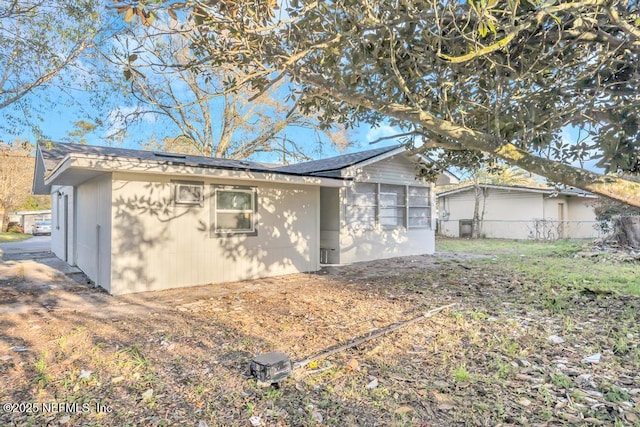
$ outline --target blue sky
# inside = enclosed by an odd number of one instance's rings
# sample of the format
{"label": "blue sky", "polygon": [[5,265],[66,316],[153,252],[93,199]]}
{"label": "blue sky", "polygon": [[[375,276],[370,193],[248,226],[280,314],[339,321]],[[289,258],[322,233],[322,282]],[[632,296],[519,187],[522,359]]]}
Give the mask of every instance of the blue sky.
{"label": "blue sky", "polygon": [[[27,97],[24,105],[35,106],[41,104],[42,114],[33,121],[40,129],[45,138],[55,141],[74,142],[69,133],[73,131],[75,121],[87,119],[87,115],[100,115],[105,121],[105,126],[87,135],[86,140],[89,145],[116,145],[126,148],[140,148],[140,142],[155,138],[159,140],[168,135],[175,135],[176,129],[158,117],[149,116],[141,123],[131,128],[130,133],[120,144],[109,141],[106,137],[111,121],[110,116],[114,111],[133,108],[122,98],[111,98],[112,105],[106,105],[100,111],[92,107],[89,98],[96,95],[89,93],[78,93],[70,105],[60,90],[54,87],[40,88]],[[315,138],[312,130],[293,128],[286,130],[287,136],[298,141],[310,141],[305,145],[306,153],[313,158],[327,157],[340,154],[397,144],[399,140],[387,140],[371,145],[371,141],[394,134],[394,128],[384,125],[375,129],[365,126],[347,131],[352,145],[344,151],[339,151],[330,144],[323,144],[320,151],[315,142]],[[11,141],[17,138],[25,139],[35,144],[39,138],[30,127],[9,126],[8,114],[21,114],[16,108],[0,111],[3,126],[0,126],[0,141]],[[275,155],[260,154],[253,160],[276,161]]]}
{"label": "blue sky", "polygon": [[[95,88],[94,94],[78,92],[70,104],[57,87],[36,89],[26,100],[26,106],[42,104],[41,119],[37,119],[36,123],[46,138],[55,141],[72,141],[68,134],[73,130],[76,121],[85,119],[87,115],[98,115],[105,120],[105,126],[86,136],[87,143],[93,145],[106,145],[115,144],[105,138],[113,110],[132,108],[125,98],[119,95],[105,97],[105,103],[99,108],[92,107],[91,98],[96,99],[100,96],[100,88]],[[385,140],[372,145],[372,141],[393,135],[400,131],[382,123],[381,127],[373,128],[363,126],[349,131],[349,138],[352,143],[345,151],[339,151],[330,144],[323,144],[319,150],[312,130],[293,128],[287,130],[287,136],[300,142],[308,141],[305,147],[306,154],[313,158],[329,157],[339,154],[398,144],[400,141],[396,139]],[[140,143],[152,139],[160,140],[165,136],[177,136],[176,129],[169,126],[159,118],[151,116],[146,120],[130,129],[130,135],[118,145],[124,148],[141,148]],[[38,138],[29,127],[12,127],[5,118],[7,113],[16,112],[7,109],[0,111],[0,141],[11,141],[18,137],[35,143]],[[566,128],[563,133],[563,139],[574,142],[578,136],[578,129]],[[280,158],[275,154],[259,154],[251,160],[277,162]],[[585,163],[587,169],[603,172],[596,169],[594,161]]]}

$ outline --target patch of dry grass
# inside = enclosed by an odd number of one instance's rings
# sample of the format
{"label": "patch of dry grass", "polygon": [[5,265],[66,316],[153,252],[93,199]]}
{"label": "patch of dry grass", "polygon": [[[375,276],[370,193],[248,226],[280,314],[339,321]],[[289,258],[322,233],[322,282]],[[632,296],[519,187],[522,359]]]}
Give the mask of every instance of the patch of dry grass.
{"label": "patch of dry grass", "polygon": [[[639,298],[612,294],[590,294],[577,291],[559,294],[560,284],[551,287],[534,277],[463,257],[435,261],[429,256],[361,264],[316,274],[302,274],[259,281],[253,290],[170,304],[155,304],[105,320],[88,311],[59,310],[49,311],[35,306],[28,314],[11,314],[0,318],[0,373],[6,386],[0,389],[1,402],[76,403],[87,411],[0,413],[0,424],[35,425],[65,421],[70,425],[249,425],[249,417],[258,417],[264,425],[368,425],[412,426],[419,425],[573,424],[632,425],[639,421],[640,387]],[[252,355],[274,350],[286,352],[296,361],[336,344],[453,301],[459,304],[453,309],[297,370],[280,388],[262,388],[246,375]],[[600,352],[601,358],[598,364],[584,363],[583,358]],[[557,345],[547,339],[554,334],[565,340]],[[562,296],[561,309],[549,302]],[[26,353],[11,351],[14,346],[27,347]]]}

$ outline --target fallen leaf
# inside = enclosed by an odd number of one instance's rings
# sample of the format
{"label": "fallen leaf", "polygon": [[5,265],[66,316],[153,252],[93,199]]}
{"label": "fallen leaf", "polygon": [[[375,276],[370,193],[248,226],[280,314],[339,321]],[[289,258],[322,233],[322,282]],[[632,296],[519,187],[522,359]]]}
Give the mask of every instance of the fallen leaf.
{"label": "fallen leaf", "polygon": [[150,400],[153,396],[153,389],[149,389],[144,392],[141,396],[144,402],[145,401]]}
{"label": "fallen leaf", "polygon": [[358,369],[359,365],[359,363],[355,358],[351,358],[345,367],[345,370],[348,371],[354,371]]}
{"label": "fallen leaf", "polygon": [[532,402],[528,399],[524,397],[520,399],[519,398],[518,402],[521,406],[526,407],[530,406]]}
{"label": "fallen leaf", "polygon": [[626,412],[625,415],[626,420],[630,423],[637,423],[640,419],[637,415],[631,412]]}
{"label": "fallen leaf", "polygon": [[432,393],[437,403],[442,404],[454,406],[455,402],[449,395],[442,393],[441,393],[434,391]]}
{"label": "fallen leaf", "polygon": [[413,410],[413,408],[409,406],[401,406],[394,411],[395,414],[403,414],[414,411]]}

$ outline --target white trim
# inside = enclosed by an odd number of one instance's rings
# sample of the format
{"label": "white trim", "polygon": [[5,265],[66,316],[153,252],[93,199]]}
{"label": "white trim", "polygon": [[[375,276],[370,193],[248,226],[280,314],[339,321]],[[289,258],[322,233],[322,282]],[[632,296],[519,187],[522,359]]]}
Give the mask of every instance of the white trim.
{"label": "white trim", "polygon": [[[494,189],[499,190],[519,192],[525,192],[543,194],[551,195],[555,194],[565,196],[573,196],[589,198],[598,198],[598,195],[587,193],[568,192],[561,190],[557,190],[545,188],[524,187],[487,184],[480,184],[480,188]],[[473,190],[473,184],[471,184],[466,186],[450,190],[437,194],[436,198],[446,197],[463,192]]]}
{"label": "white trim", "polygon": [[[172,188],[173,204],[177,206],[203,206],[204,198],[204,182],[200,181],[172,180],[171,183]],[[182,187],[188,187],[195,188],[199,189],[198,200],[185,200],[181,198],[182,192],[180,191]]]}
{"label": "white trim", "polygon": [[[216,237],[238,235],[246,235],[253,236],[257,235],[256,221],[257,209],[257,187],[253,186],[236,186],[212,184],[212,201],[213,205],[212,214],[213,223],[212,232]],[[222,192],[232,192],[250,194],[251,205],[249,209],[219,209],[217,195],[219,191]],[[218,213],[249,214],[250,216],[251,229],[218,229]]]}

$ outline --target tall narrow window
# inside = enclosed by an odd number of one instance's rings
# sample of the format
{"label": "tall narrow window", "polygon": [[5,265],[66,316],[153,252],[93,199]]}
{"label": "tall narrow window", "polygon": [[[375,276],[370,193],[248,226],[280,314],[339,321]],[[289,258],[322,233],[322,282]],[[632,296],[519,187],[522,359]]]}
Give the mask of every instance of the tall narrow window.
{"label": "tall narrow window", "polygon": [[372,183],[363,183],[357,182],[348,191],[346,218],[347,225],[351,228],[368,229],[374,229],[376,221],[376,209],[377,205],[376,198],[376,189],[377,185]]}
{"label": "tall narrow window", "polygon": [[429,187],[410,187],[408,189],[408,228],[431,228],[431,213]]}
{"label": "tall narrow window", "polygon": [[379,203],[379,216],[378,214],[379,223],[382,227],[391,228],[401,227],[405,226],[405,186],[396,185],[380,184]]}
{"label": "tall narrow window", "polygon": [[257,234],[256,227],[256,206],[257,192],[255,187],[243,187],[213,186],[212,209],[213,222],[212,229],[215,234]]}

